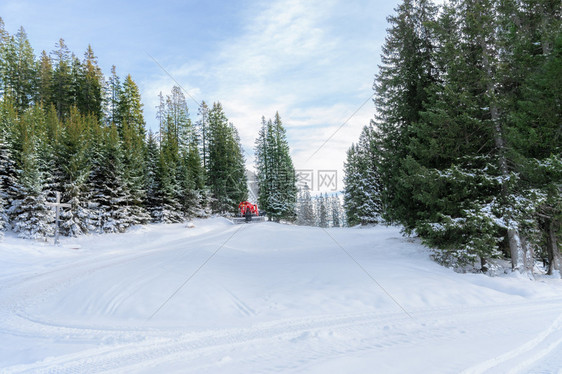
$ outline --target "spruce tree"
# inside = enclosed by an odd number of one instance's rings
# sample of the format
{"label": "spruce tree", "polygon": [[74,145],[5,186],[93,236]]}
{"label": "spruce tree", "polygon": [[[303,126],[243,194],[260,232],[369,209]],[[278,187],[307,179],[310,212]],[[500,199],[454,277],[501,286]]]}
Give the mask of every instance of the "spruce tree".
{"label": "spruce tree", "polygon": [[312,199],[310,193],[310,188],[306,184],[299,192],[297,213],[297,217],[296,224],[304,226],[314,226],[316,219]]}
{"label": "spruce tree", "polygon": [[119,101],[118,101],[116,122],[121,137],[123,133],[123,127],[125,122],[136,132],[144,137],[146,133],[141,98],[138,87],[129,73],[123,83],[119,95]]}
{"label": "spruce tree", "polygon": [[79,72],[76,93],[76,104],[81,113],[85,115],[90,114],[101,120],[103,113],[103,90],[102,92],[104,79],[101,70],[98,65],[96,57],[90,45],[89,44],[87,50],[84,55],[84,59],[81,65]]}
{"label": "spruce tree", "polygon": [[[427,99],[427,89],[438,79],[434,66],[434,42],[432,26],[438,9],[429,0],[418,1],[405,0],[396,8],[396,14],[387,18],[390,24],[383,48],[382,62],[375,83],[376,98],[375,103],[378,110],[376,125],[378,135],[377,150],[380,154],[379,174],[385,187],[382,196],[385,207],[385,218],[390,221],[398,221],[410,228],[416,220],[411,188],[403,183],[402,173],[403,163],[409,154],[408,145],[415,124],[420,120],[420,113]],[[350,225],[356,223],[353,212],[347,211]]]}
{"label": "spruce tree", "polygon": [[70,108],[74,100],[73,90],[72,63],[70,52],[62,37],[56,45],[57,49],[52,52],[52,59],[54,64],[52,91],[51,90],[52,97],[51,101],[55,106],[58,115],[60,119],[66,118],[70,112]]}
{"label": "spruce tree", "polygon": [[227,212],[235,212],[239,203],[247,198],[247,184],[242,149],[237,132],[233,125],[229,124],[227,117],[225,115],[221,104],[218,102],[213,104],[213,108],[209,111],[208,118],[209,122],[208,133],[208,145],[209,151],[207,180],[207,184],[213,196],[212,208],[214,212],[226,213]]}
{"label": "spruce tree", "polygon": [[88,142],[90,129],[89,127],[90,121],[85,117],[80,114],[77,108],[73,106],[70,109],[68,117],[64,122],[64,127],[61,137],[61,142],[58,152],[58,162],[62,167],[62,173],[61,188],[63,192],[63,201],[67,202],[71,204],[71,208],[64,210],[61,216],[61,234],[69,236],[75,236],[87,233],[96,229],[92,222],[94,214],[88,206],[88,193],[86,184],[92,167],[88,152],[89,148]]}
{"label": "spruce tree", "polygon": [[44,239],[52,234],[53,229],[52,225],[53,215],[50,207],[46,205],[46,197],[44,179],[40,164],[42,160],[38,157],[37,149],[41,140],[36,134],[36,130],[44,120],[43,111],[39,106],[33,106],[26,111],[13,129],[14,158],[17,170],[17,174],[13,188],[14,196],[8,211],[12,228],[21,238]]}
{"label": "spruce tree", "polygon": [[269,120],[267,123],[262,116],[262,127],[256,140],[255,145],[256,163],[259,191],[259,199],[260,207],[266,211],[269,218],[278,221],[282,219],[293,221],[296,217],[297,188],[296,187],[295,172],[291,157],[285,129],[284,128],[279,114],[277,111],[274,121]]}

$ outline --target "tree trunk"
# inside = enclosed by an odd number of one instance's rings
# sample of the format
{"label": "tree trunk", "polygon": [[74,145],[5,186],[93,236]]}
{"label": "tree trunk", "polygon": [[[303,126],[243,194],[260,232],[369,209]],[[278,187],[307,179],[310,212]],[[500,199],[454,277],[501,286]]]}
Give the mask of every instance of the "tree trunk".
{"label": "tree trunk", "polygon": [[556,231],[557,221],[551,218],[548,223],[547,230],[547,250],[548,258],[549,262],[548,275],[552,275],[556,272],[558,272],[558,275],[562,277],[562,257],[560,251],[558,247]]}
{"label": "tree trunk", "polygon": [[[495,94],[494,89],[494,76],[488,54],[489,49],[483,37],[480,35],[480,43],[483,53],[483,67],[488,75],[487,92],[490,99],[490,112],[491,118],[494,128],[494,140],[499,156],[499,165],[501,174],[503,178],[509,177],[509,171],[505,154],[505,144],[498,107],[494,99]],[[507,226],[507,234],[512,263],[512,270],[521,272],[522,273],[526,272],[526,251],[523,245],[519,231],[512,221],[511,213],[507,213],[505,219]],[[502,197],[507,198],[508,194],[506,182],[502,180]]]}

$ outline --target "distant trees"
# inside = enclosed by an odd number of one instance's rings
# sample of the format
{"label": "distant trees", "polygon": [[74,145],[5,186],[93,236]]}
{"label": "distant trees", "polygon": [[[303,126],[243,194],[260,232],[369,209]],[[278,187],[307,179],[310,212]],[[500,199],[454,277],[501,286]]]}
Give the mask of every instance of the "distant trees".
{"label": "distant trees", "polygon": [[[488,268],[487,260],[504,254],[511,258],[513,270],[531,274],[535,258],[539,257],[549,261],[551,272],[560,270],[562,160],[561,156],[560,127],[562,115],[560,97],[561,4],[557,2],[507,1],[501,3],[488,1],[447,1],[440,10],[430,1],[404,0],[389,19],[391,25],[383,48],[382,65],[375,81],[377,117],[368,132],[363,131],[359,144],[349,149],[346,167],[346,205],[350,222],[361,223],[363,201],[387,221],[401,223],[408,232],[416,232],[430,245],[437,248],[436,258],[445,264],[461,265],[479,260],[484,272]],[[361,179],[376,183],[368,186],[358,184]],[[364,157],[366,148],[371,157]]]}

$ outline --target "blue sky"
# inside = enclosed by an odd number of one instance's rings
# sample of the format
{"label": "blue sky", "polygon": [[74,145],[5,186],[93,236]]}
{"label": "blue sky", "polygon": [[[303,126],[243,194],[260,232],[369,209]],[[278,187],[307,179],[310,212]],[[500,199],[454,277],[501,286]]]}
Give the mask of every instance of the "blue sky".
{"label": "blue sky", "polygon": [[[56,0],[51,1],[4,0],[0,4],[0,13],[10,33],[15,33],[20,26],[24,27],[36,53],[53,50],[56,42],[62,37],[72,51],[81,56],[90,43],[106,75],[114,64],[120,77],[130,73],[141,89],[147,126],[155,128],[155,109],[159,92],[169,93],[174,83],[149,56],[153,56],[196,100],[221,101],[227,116],[239,129],[249,164],[252,164],[252,147],[263,115],[270,119],[278,110],[286,128],[296,169],[337,170],[340,189],[345,150],[357,139],[362,127],[374,116],[375,107],[370,101],[310,160],[312,153],[372,94],[372,86],[387,28],[386,17],[392,13],[397,1],[355,0],[187,1],[87,1]],[[189,100],[192,120],[197,120],[197,107]]]}

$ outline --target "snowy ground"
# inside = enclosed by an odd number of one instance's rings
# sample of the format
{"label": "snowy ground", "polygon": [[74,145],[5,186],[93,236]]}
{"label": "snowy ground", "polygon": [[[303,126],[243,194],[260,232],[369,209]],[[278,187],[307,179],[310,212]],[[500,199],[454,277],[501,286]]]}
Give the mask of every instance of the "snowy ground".
{"label": "snowy ground", "polygon": [[329,229],[296,227],[269,223],[235,226],[222,219],[195,221],[195,229],[180,225],[153,225],[137,228],[126,234],[64,238],[61,248],[7,236],[0,245],[0,373],[91,373],[102,372],[127,373],[489,373],[562,373],[562,281],[545,277],[533,282],[524,279],[455,273],[430,261],[424,247],[401,236],[396,228],[379,227],[370,229]]}

